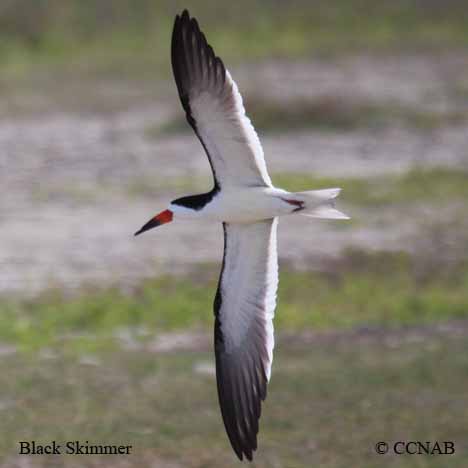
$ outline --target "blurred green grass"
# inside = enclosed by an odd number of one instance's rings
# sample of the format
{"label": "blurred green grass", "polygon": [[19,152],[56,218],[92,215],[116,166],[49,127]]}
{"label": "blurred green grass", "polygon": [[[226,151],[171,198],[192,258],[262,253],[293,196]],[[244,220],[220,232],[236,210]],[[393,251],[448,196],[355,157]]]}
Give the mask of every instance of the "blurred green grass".
{"label": "blurred green grass", "polygon": [[[328,96],[312,100],[303,99],[299,101],[293,100],[281,103],[263,99],[253,96],[247,96],[244,100],[247,111],[260,135],[270,133],[316,130],[335,132],[351,132],[359,129],[374,130],[391,127],[400,127],[421,132],[428,132],[449,126],[460,125],[468,121],[468,109],[437,110],[419,109],[393,103],[351,102],[341,97]],[[158,139],[162,136],[186,133],[191,131],[183,115],[179,115],[161,125],[147,128],[146,135],[150,138]]]}
{"label": "blurred green grass", "polygon": [[[274,466],[340,468],[348,467],[457,468],[468,464],[466,433],[468,426],[468,343],[464,334],[417,329],[395,332],[382,332],[366,335],[352,334],[309,341],[297,340],[277,343],[269,395],[263,407],[258,449],[252,466],[262,468]],[[65,467],[87,466],[104,467],[177,466],[207,468],[239,466],[226,437],[217,405],[215,376],[209,372],[199,372],[200,365],[209,368],[214,365],[212,353],[207,350],[164,354],[126,351],[103,352],[93,360],[85,360],[69,355],[12,355],[2,357],[0,364],[1,407],[2,423],[0,427],[0,467],[16,466],[14,457],[19,440],[51,441],[88,440],[93,443],[134,445],[132,455],[125,457],[51,457],[36,457],[30,462],[36,467],[60,466]],[[374,446],[379,441],[395,442],[400,440],[455,441],[456,453],[452,456],[382,456],[374,454]]]}
{"label": "blurred green grass", "polygon": [[461,124],[468,120],[468,111],[457,110],[445,111],[424,110],[405,106],[391,102],[380,103],[364,102],[351,102],[341,97],[333,97],[329,96],[310,101],[304,99],[281,104],[256,98],[246,98],[245,102],[254,123],[259,132],[270,132],[304,130],[316,129],[334,131],[351,131],[362,128],[375,130],[391,126],[408,128],[420,131],[429,131],[446,126]]}
{"label": "blurred green grass", "polygon": [[254,0],[225,3],[222,8],[212,0],[202,0],[191,2],[160,0],[102,0],[98,2],[87,0],[17,0],[3,2],[0,8],[0,60],[4,73],[10,72],[17,76],[26,74],[31,65],[44,65],[90,73],[129,73],[139,77],[145,69],[167,69],[170,33],[174,16],[187,7],[197,16],[217,50],[227,61],[252,60],[268,57],[301,57],[313,54],[325,56],[354,51],[376,52],[402,50],[442,50],[448,48],[462,48],[468,44],[468,16],[465,2],[461,0],[440,1],[398,0],[391,2],[364,0],[339,0],[332,2],[321,0],[296,0],[289,2]]}
{"label": "blurred green grass", "polygon": [[338,178],[316,177],[312,175],[293,173],[280,173],[273,176],[274,184],[287,190],[299,191],[314,188],[342,187],[342,201],[360,206],[371,206],[376,208],[384,206],[403,204],[410,206],[415,203],[429,203],[436,207],[440,204],[465,200],[468,196],[468,172],[462,169],[454,169],[442,167],[436,167],[431,169],[415,168],[409,171],[398,175],[375,176],[369,179],[357,178]]}
{"label": "blurred green grass", "polygon": [[[297,331],[307,329],[348,329],[361,326],[398,326],[412,324],[432,323],[468,316],[468,265],[464,259],[454,262],[439,262],[435,259],[415,259],[404,253],[379,252],[371,253],[351,249],[340,259],[319,271],[296,271],[285,266],[281,270],[278,307],[274,326],[280,331]],[[85,291],[72,298],[64,296],[61,291],[51,291],[32,301],[4,299],[0,301],[0,341],[16,345],[22,350],[31,351],[47,347],[60,347],[66,342],[68,348],[80,353],[115,347],[122,330],[131,334],[132,338],[143,343],[155,335],[169,331],[211,329],[213,321],[212,304],[219,266],[206,265],[189,274],[180,276],[166,276],[147,281],[131,294],[116,289]],[[436,263],[438,267],[428,272],[427,265]]]}

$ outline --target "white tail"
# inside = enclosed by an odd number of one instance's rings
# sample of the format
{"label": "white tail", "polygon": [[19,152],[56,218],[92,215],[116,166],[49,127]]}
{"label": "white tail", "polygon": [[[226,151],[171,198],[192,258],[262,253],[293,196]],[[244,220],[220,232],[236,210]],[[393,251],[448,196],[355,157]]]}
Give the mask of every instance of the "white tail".
{"label": "white tail", "polygon": [[305,205],[303,210],[297,212],[298,214],[310,217],[328,219],[351,219],[347,215],[334,208],[335,200],[341,190],[340,188],[332,188],[330,189],[316,190],[294,193],[294,199],[304,202]]}

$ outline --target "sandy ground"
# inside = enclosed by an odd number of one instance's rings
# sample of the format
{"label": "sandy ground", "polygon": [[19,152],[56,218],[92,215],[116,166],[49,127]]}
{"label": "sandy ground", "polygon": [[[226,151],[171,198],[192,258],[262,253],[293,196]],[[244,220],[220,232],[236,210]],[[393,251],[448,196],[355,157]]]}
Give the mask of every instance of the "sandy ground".
{"label": "sandy ground", "polygon": [[[180,111],[175,99],[156,98],[149,103],[138,103],[128,109],[110,113],[56,112],[2,118],[0,126],[0,185],[3,189],[0,201],[0,293],[34,294],[52,285],[73,289],[85,283],[131,285],[143,278],[167,272],[179,272],[199,263],[220,261],[222,246],[220,226],[197,223],[174,223],[135,240],[132,235],[150,216],[163,209],[170,200],[185,193],[166,186],[172,180],[208,180],[209,168],[201,147],[192,134],[150,136],[147,131],[169,121]],[[468,75],[468,59],[454,55],[441,58],[396,57],[384,59],[360,57],[338,61],[285,64],[272,63],[240,68],[237,73],[240,87],[265,99],[271,98],[287,100],[332,96],[366,102],[403,103],[417,109],[455,110],[467,104],[454,93],[459,77]],[[270,172],[301,172],[340,177],[365,177],[403,172],[414,167],[448,166],[453,167],[468,166],[468,125],[457,125],[421,132],[399,127],[348,132],[309,131],[261,135]],[[279,239],[280,259],[304,267],[312,267],[316,259],[335,255],[348,246],[382,249],[412,248],[422,226],[408,215],[399,220],[395,213],[367,213],[362,208],[347,205],[345,192],[341,206],[357,221],[344,228],[342,222],[313,222],[301,217],[287,219],[280,224]],[[138,188],[143,182],[154,181],[153,197]],[[425,219],[440,220],[440,213],[426,208]],[[211,187],[200,185],[200,192]]]}

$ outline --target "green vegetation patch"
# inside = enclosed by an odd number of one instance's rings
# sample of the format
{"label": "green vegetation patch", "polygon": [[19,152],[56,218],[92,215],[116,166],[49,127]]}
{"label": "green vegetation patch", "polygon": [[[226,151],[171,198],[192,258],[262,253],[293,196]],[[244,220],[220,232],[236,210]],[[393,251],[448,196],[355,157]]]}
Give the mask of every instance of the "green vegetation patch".
{"label": "green vegetation patch", "polygon": [[[266,468],[279,463],[283,466],[297,468],[315,466],[326,468],[361,467],[440,468],[442,458],[444,468],[454,468],[468,465],[466,441],[468,414],[468,341],[457,334],[429,332],[419,328],[408,331],[381,332],[363,339],[351,333],[338,339],[325,339],[304,343],[299,340],[277,343],[268,397],[263,406],[255,467]],[[218,406],[215,377],[208,370],[214,366],[212,351],[194,351],[165,354],[145,352],[114,351],[86,360],[68,356],[3,356],[0,362],[1,411],[0,442],[0,467],[13,467],[19,440],[34,440],[41,442],[78,440],[95,444],[130,444],[134,447],[130,456],[86,456],[93,467],[124,466],[129,468],[147,466],[174,466],[215,468],[239,466],[225,434]],[[453,441],[456,449],[455,455],[377,455],[373,449],[378,441],[396,442],[401,440]],[[70,468],[82,465],[84,457],[61,456],[60,466]],[[50,467],[56,458],[39,456],[34,459],[34,467]]]}
{"label": "green vegetation patch", "polygon": [[[348,51],[419,50],[438,50],[450,47],[465,47],[468,42],[468,20],[465,1],[460,0],[438,1],[396,0],[392,2],[375,2],[371,0],[339,0],[332,2],[324,0],[297,0],[292,3],[272,0],[243,0],[223,4],[222,8],[213,0],[200,0],[190,7],[192,14],[198,17],[210,40],[222,56],[229,60],[249,60],[267,57],[291,57],[306,56],[314,53],[326,56]],[[60,68],[99,72],[115,72],[116,64],[128,64],[124,71],[139,76],[142,70],[167,65],[169,60],[168,45],[174,16],[187,6],[185,2],[141,0],[102,0],[98,2],[87,0],[17,0],[3,5],[0,11],[0,64],[21,75],[27,75],[29,64],[56,63]]]}
{"label": "green vegetation patch", "polygon": [[[320,272],[298,272],[282,266],[280,276],[279,299],[275,325],[280,330],[348,328],[358,326],[421,324],[468,316],[468,264],[461,258],[458,263],[441,264],[439,268],[426,269],[427,259],[413,259],[402,253],[367,253],[359,251],[349,251],[338,261],[327,266]],[[115,342],[114,337],[123,330],[132,334],[134,339],[143,341],[155,334],[171,330],[211,328],[213,322],[212,305],[219,267],[208,266],[183,277],[166,276],[145,282],[131,294],[115,289],[100,291],[85,291],[72,298],[65,297],[59,292],[51,292],[31,301],[12,301],[3,299],[0,304],[0,339],[27,349],[35,349],[46,346],[58,346],[66,341],[68,347],[80,350],[93,350],[97,347],[105,348]],[[436,257],[431,264],[438,264]]]}
{"label": "green vegetation patch", "polygon": [[[307,130],[352,131],[358,129],[379,129],[394,126],[398,126],[423,131],[427,131],[446,126],[462,124],[468,120],[468,111],[457,110],[447,111],[433,111],[418,109],[392,103],[352,102],[344,98],[328,97],[321,97],[314,100],[305,99],[298,101],[277,102],[248,96],[245,100],[245,107],[256,128],[260,133]],[[148,129],[146,133],[151,138],[158,138],[162,135],[189,132],[190,128],[184,117],[180,115],[158,127]]]}
{"label": "green vegetation patch", "polygon": [[315,177],[310,175],[293,173],[281,173],[273,175],[273,181],[275,185],[289,190],[296,191],[334,187],[341,187],[343,191],[342,200],[353,204],[379,207],[384,205],[404,203],[408,205],[417,202],[445,203],[451,201],[464,200],[468,199],[468,172],[461,169],[440,168],[424,169],[415,168],[403,174],[394,176],[379,176],[368,179],[358,178],[331,178]]}

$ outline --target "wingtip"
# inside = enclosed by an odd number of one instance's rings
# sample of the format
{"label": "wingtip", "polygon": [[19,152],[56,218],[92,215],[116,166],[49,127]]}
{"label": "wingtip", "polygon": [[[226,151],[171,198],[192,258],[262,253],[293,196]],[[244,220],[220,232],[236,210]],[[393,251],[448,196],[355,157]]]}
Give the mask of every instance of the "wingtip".
{"label": "wingtip", "polygon": [[190,22],[192,29],[194,32],[199,34],[200,32],[200,30],[198,22],[196,18],[194,17],[193,16],[190,20]]}
{"label": "wingtip", "polygon": [[254,453],[257,449],[257,440],[258,428],[249,440],[241,440],[237,438],[230,432],[226,425],[227,434],[233,450],[235,454],[240,461],[244,461],[244,458],[250,462],[252,462]]}
{"label": "wingtip", "polygon": [[174,24],[176,25],[180,22],[189,22],[191,18],[190,19],[190,14],[188,10],[189,9],[184,9],[181,14],[177,13],[174,20]]}
{"label": "wingtip", "polygon": [[252,462],[253,460],[253,451],[251,450],[245,449],[242,449],[238,450],[233,450],[240,461],[244,461],[244,456],[247,461]]}

